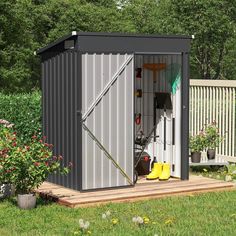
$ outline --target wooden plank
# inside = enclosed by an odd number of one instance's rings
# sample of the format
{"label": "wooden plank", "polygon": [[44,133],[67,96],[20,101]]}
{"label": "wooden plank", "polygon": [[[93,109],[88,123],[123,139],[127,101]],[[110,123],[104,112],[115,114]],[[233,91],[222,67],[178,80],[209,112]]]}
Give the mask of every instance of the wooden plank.
{"label": "wooden plank", "polygon": [[[174,193],[167,195],[169,194],[158,195],[150,197],[139,197],[131,199],[117,200],[113,200],[112,203],[127,203],[141,201],[146,200],[157,199],[167,197],[186,196],[191,196],[198,195],[203,193],[212,192],[233,191],[235,191],[233,187],[229,188],[228,187],[226,188],[221,188],[205,190],[192,191],[180,193]],[[109,201],[107,202],[100,202],[84,204],[73,204],[61,202],[58,202],[58,204],[72,208],[79,208],[94,207],[104,205],[110,203]]]}
{"label": "wooden plank", "polygon": [[236,163],[236,157],[226,156],[222,156],[223,159],[228,162]]}
{"label": "wooden plank", "polygon": [[168,196],[178,194],[184,194],[192,192],[204,191],[208,191],[218,189],[223,189],[232,188],[232,185],[225,186],[221,184],[216,185],[216,184],[213,186],[206,185],[194,189],[192,188],[183,188],[175,189],[174,191],[168,190],[167,189],[159,192],[157,191],[151,192],[147,194],[148,193],[145,193],[137,195],[131,194],[133,195],[128,195],[120,196],[119,198],[115,196],[109,198],[97,199],[98,198],[88,200],[86,201],[78,201],[80,200],[74,201],[64,201],[63,199],[59,199],[60,204],[61,203],[74,205],[79,204],[83,204],[107,202],[112,202],[136,199],[144,198],[148,198],[160,196]]}
{"label": "wooden plank", "polygon": [[[45,182],[38,190],[41,194],[51,197],[55,198],[59,204],[70,207],[77,207],[95,205],[100,204],[104,204],[110,202],[118,202],[135,201],[144,199],[157,198],[166,196],[179,195],[184,195],[195,192],[204,192],[229,189],[233,189],[233,183],[229,183],[219,180],[209,179],[209,178],[191,175],[189,181],[172,180],[165,182],[145,183],[145,180],[143,183],[139,184],[132,188],[115,189],[111,190],[107,190],[92,192],[85,192],[81,193],[77,191],[73,190],[57,185]],[[68,193],[69,197],[65,197]]]}
{"label": "wooden plank", "polygon": [[[207,184],[199,186],[183,186],[171,189],[163,189],[157,190],[157,189],[144,192],[135,192],[123,193],[118,195],[114,195],[99,197],[94,197],[82,199],[68,199],[66,200],[72,203],[86,203],[100,201],[108,201],[116,199],[126,199],[136,197],[146,196],[150,196],[154,195],[181,192],[189,191],[193,190],[195,191],[203,189],[217,188],[222,187],[233,187],[233,184],[215,183],[211,183],[213,184]],[[62,199],[59,200],[63,200],[63,197]]]}
{"label": "wooden plank", "polygon": [[[156,183],[150,186],[151,185],[148,185],[144,188],[145,185],[136,185],[135,187],[131,188],[116,189],[110,190],[104,190],[93,192],[85,192],[81,193],[77,191],[61,187],[62,186],[58,186],[58,189],[61,191],[57,191],[57,188],[56,188],[52,190],[52,194],[55,195],[55,193],[62,194],[64,193],[64,189],[68,194],[75,196],[77,196],[84,197],[82,196],[88,197],[92,195],[95,196],[106,195],[117,194],[117,192],[122,193],[122,192],[139,191],[141,188],[141,191],[145,191],[146,189],[150,189],[150,187],[158,186],[158,189],[163,188],[160,186],[164,186],[166,188],[172,188],[174,184],[175,185],[188,185],[192,183],[198,184],[200,182],[202,183],[215,182],[216,180],[203,177],[195,176],[191,176],[191,180],[187,181],[169,182],[161,182],[157,184]],[[40,189],[39,191],[45,191]],[[53,183],[52,186],[54,186]]]}
{"label": "wooden plank", "polygon": [[197,179],[193,181],[184,181],[174,182],[165,182],[161,184],[149,185],[138,185],[132,188],[115,189],[111,190],[106,190],[93,192],[89,192],[81,193],[79,192],[75,195],[74,196],[84,197],[97,196],[110,195],[117,194],[125,192],[132,192],[145,191],[150,189],[150,188],[154,189],[158,188],[156,189],[172,188],[178,186],[192,185],[209,183],[210,182],[214,182],[214,183],[219,181],[221,182],[223,181],[210,179],[202,178],[200,183],[198,179]]}
{"label": "wooden plank", "polygon": [[184,186],[194,186],[203,185],[211,183],[222,183],[222,181],[206,180],[202,180],[200,183],[184,181],[182,181],[179,183],[175,185],[163,185],[147,186],[143,187],[139,186],[133,188],[125,189],[121,189],[106,191],[107,192],[100,191],[96,193],[92,192],[86,193],[85,194],[81,193],[78,194],[73,196],[62,198],[65,199],[75,199],[79,197],[81,199],[85,198],[86,199],[93,197],[99,197],[116,195],[117,196],[124,193],[135,193],[152,191],[166,189],[171,189],[178,188]]}

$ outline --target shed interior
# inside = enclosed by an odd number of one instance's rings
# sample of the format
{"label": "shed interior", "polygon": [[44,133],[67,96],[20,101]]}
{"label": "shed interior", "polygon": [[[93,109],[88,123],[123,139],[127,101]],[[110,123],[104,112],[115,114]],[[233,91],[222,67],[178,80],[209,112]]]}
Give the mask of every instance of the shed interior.
{"label": "shed interior", "polygon": [[[134,147],[135,153],[134,155],[135,175],[144,175],[151,171],[151,163],[155,161],[163,163],[168,163],[170,167],[171,176],[181,178],[181,127],[181,82],[182,54],[160,54],[158,55],[135,55],[134,68],[135,66],[134,87],[134,117],[135,143]],[[135,182],[137,177],[135,176]]]}

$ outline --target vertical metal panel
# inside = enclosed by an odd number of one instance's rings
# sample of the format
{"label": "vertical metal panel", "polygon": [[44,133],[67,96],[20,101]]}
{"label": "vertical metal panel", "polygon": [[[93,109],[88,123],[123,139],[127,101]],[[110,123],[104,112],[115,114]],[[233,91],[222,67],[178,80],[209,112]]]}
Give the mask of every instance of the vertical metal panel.
{"label": "vertical metal panel", "polygon": [[[119,74],[117,79],[99,101],[89,114],[84,122],[93,134],[132,180],[133,178],[133,130],[129,127],[133,127],[133,61],[131,60],[125,67],[123,71]],[[82,153],[82,189],[85,190],[120,186],[124,186],[129,184],[125,178],[120,172],[112,163],[91,137],[87,131],[83,130]],[[123,54],[82,54],[82,75],[83,101],[82,110],[83,116],[98,97],[98,96],[129,57],[131,55]]]}
{"label": "vertical metal panel", "polygon": [[49,180],[54,183],[80,190],[79,178],[78,161],[79,146],[75,142],[77,139],[78,124],[77,115],[78,103],[77,99],[79,95],[79,91],[77,91],[77,83],[79,79],[79,56],[77,52],[71,51],[67,51],[48,59],[43,62],[42,78],[43,98],[43,130],[48,142],[54,144],[54,155],[62,155],[64,159],[64,164],[73,163],[73,167],[70,173],[66,176],[54,175],[50,176]]}

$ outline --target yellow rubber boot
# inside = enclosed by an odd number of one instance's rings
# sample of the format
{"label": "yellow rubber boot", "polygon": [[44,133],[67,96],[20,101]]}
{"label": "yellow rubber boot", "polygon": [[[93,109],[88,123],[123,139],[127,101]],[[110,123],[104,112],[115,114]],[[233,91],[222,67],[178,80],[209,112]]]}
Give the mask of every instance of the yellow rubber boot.
{"label": "yellow rubber boot", "polygon": [[148,175],[147,175],[146,179],[149,180],[154,180],[158,178],[159,178],[160,174],[161,176],[162,170],[162,166],[163,164],[159,162],[158,163],[154,163],[154,165],[150,174]]}
{"label": "yellow rubber boot", "polygon": [[159,175],[159,180],[168,180],[170,177],[170,164],[166,163],[164,163],[163,166],[163,170],[160,176]]}

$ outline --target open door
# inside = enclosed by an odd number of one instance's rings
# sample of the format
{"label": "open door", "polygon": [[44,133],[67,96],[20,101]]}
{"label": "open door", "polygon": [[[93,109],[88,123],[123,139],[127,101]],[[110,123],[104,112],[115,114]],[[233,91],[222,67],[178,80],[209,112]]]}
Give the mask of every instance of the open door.
{"label": "open door", "polygon": [[82,99],[82,127],[82,190],[131,185],[133,184],[133,100],[133,54],[83,54],[82,57]]}

